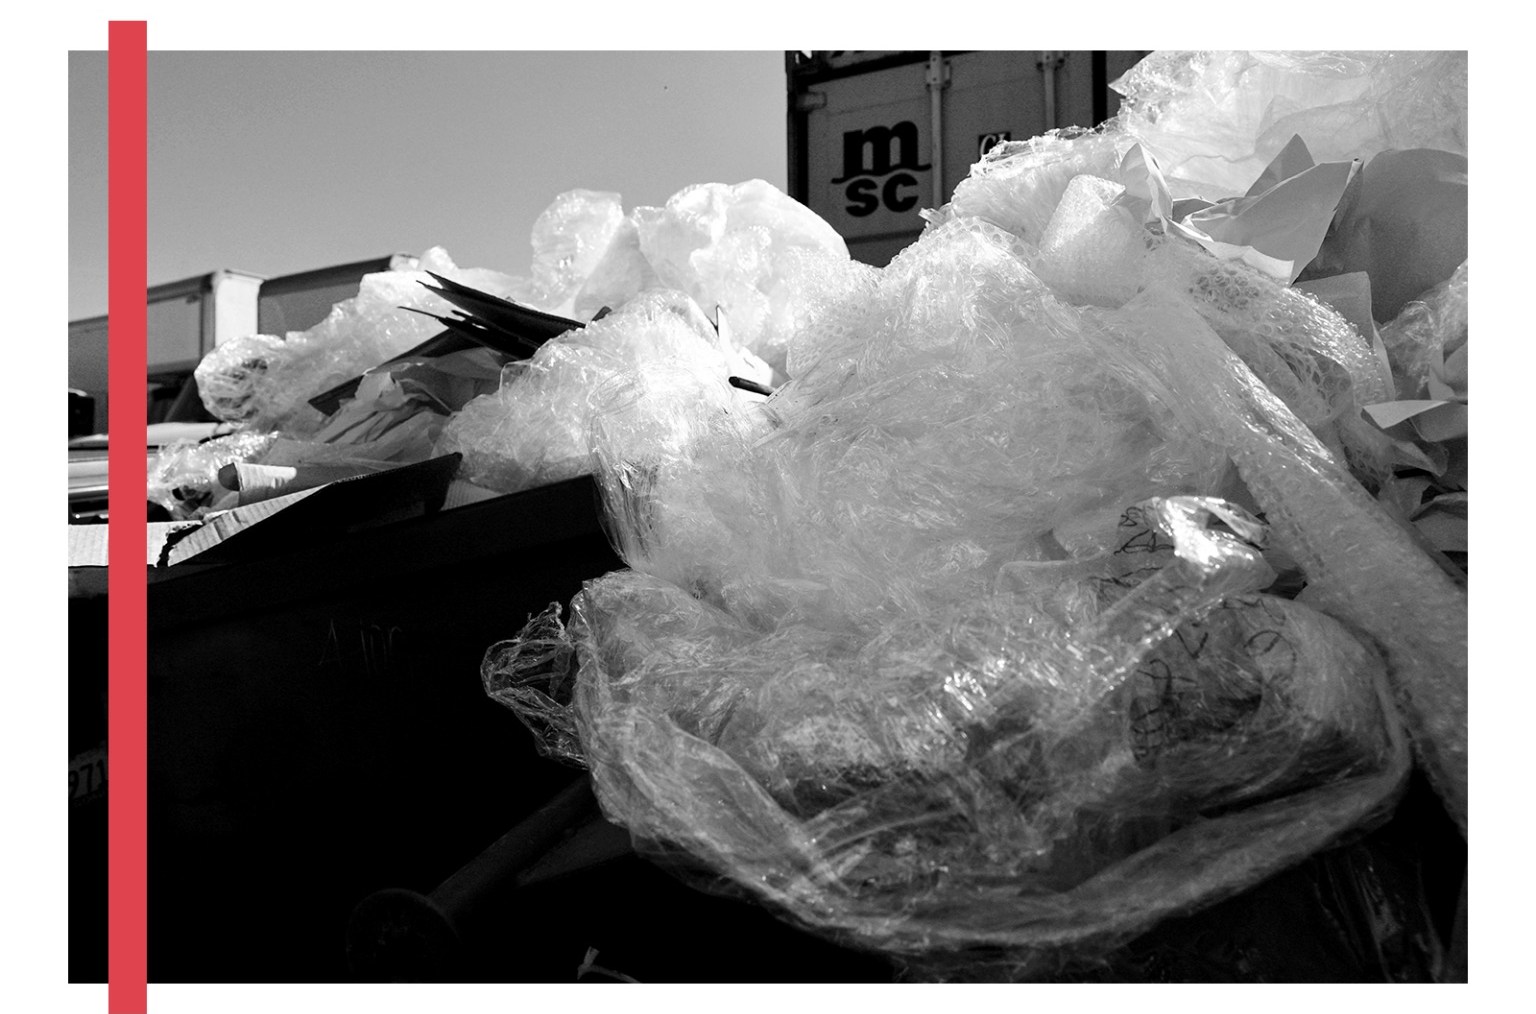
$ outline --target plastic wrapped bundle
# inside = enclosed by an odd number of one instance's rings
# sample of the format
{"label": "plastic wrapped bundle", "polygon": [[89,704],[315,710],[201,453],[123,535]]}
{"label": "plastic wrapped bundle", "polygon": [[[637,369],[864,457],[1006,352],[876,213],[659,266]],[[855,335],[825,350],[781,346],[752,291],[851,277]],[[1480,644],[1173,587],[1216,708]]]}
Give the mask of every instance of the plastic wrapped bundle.
{"label": "plastic wrapped bundle", "polygon": [[194,374],[205,406],[217,418],[265,429],[280,429],[292,436],[311,435],[324,424],[324,416],[306,403],[307,399],[403,353],[439,332],[443,326],[429,317],[402,309],[413,308],[446,315],[453,307],[420,284],[431,281],[429,271],[498,295],[508,295],[517,280],[485,269],[460,270],[441,247],[434,247],[421,256],[417,270],[388,271],[364,275],[357,296],[337,303],[323,321],[304,332],[290,332],[286,339],[257,334],[221,343],[200,362]]}
{"label": "plastic wrapped bundle", "polygon": [[[683,294],[659,289],[632,300],[610,316],[546,342],[530,359],[506,367],[499,390],[468,402],[445,426],[435,453],[463,452],[461,477],[488,488],[509,492],[590,473],[592,426],[598,413],[608,413],[607,439],[624,454],[644,449],[676,452],[680,437],[668,425],[681,411],[750,414],[749,396],[728,386],[728,376],[751,372],[735,349],[723,343],[699,308]],[[627,429],[614,422],[623,415]]]}
{"label": "plastic wrapped bundle", "polygon": [[1467,149],[1467,56],[1466,52],[1189,52],[1163,51],[1145,58],[1112,86],[1125,97],[1117,121],[1123,130],[1143,140],[1156,152],[1176,196],[1197,196],[1212,199],[1240,194],[1294,135],[1301,135],[1318,161],[1361,159],[1393,148],[1434,148],[1464,154]]}
{"label": "plastic wrapped bundle", "polygon": [[[1161,918],[1239,890],[1384,812],[1406,772],[1406,754],[1379,692],[1380,662],[1338,624],[1300,605],[1242,592],[1267,579],[1261,557],[1239,539],[1203,527],[1212,508],[1245,527],[1237,515],[1211,501],[1155,501],[1118,519],[1119,545],[1050,585],[1082,600],[1076,622],[1056,622],[1036,609],[1031,582],[865,632],[800,622],[766,634],[672,585],[632,571],[591,582],[573,603],[569,637],[551,611],[521,640],[492,649],[483,668],[488,692],[516,708],[555,751],[588,763],[605,811],[659,858],[729,878],[801,922],[843,941],[907,956],[920,976],[1048,975],[1061,960],[1103,954]],[[544,689],[575,682],[575,709],[556,708]]]}

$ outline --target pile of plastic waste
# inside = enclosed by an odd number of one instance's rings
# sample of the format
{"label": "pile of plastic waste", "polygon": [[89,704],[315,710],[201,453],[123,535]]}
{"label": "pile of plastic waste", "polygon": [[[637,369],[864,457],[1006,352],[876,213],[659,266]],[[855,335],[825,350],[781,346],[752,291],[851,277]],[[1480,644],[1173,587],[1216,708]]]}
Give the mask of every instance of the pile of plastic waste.
{"label": "pile of plastic waste", "polygon": [[[215,480],[220,467],[234,462],[299,468],[330,477],[339,468],[365,472],[455,451],[466,454],[463,478],[505,493],[587,473],[588,401],[602,402],[605,381],[675,360],[681,348],[701,357],[699,370],[725,364],[732,375],[766,386],[783,381],[788,340],[827,298],[874,271],[851,260],[842,239],[818,216],[762,180],[689,186],[658,207],[637,207],[625,214],[618,194],[575,189],[554,199],[532,231],[533,262],[526,277],[457,267],[441,247],[425,252],[414,268],[365,275],[357,296],[337,304],[323,322],[304,332],[243,337],[220,345],[201,362],[195,375],[204,404],[215,417],[237,425],[237,434],[201,445],[171,447],[150,468],[150,496],[180,518],[231,505],[240,498]],[[445,280],[569,319],[570,332],[529,357],[498,356],[486,348],[457,349],[445,356],[428,345],[455,307],[436,286]],[[339,402],[319,397],[361,374],[365,378]],[[612,310],[616,315],[596,328],[581,325]],[[673,307],[659,330],[655,314],[663,304]],[[692,328],[700,342],[690,344],[678,328]]]}
{"label": "pile of plastic waste", "polygon": [[[528,277],[461,271],[433,250],[417,272],[373,276],[315,330],[221,345],[197,371],[206,405],[241,428],[226,443],[164,454],[157,470],[164,495],[202,510],[218,502],[186,493],[228,460],[376,467],[456,450],[465,480],[505,492],[592,472],[627,569],[601,577],[486,654],[484,686],[534,730],[546,752],[588,767],[603,809],[647,852],[712,888],[745,893],[815,932],[905,958],[920,975],[1032,977],[1115,948],[1165,918],[1219,901],[1388,816],[1416,763],[1466,833],[1466,259],[1465,54],[1157,54],[1122,79],[1123,114],[1096,131],[1067,130],[997,147],[975,165],[916,241],[881,270],[856,263],[823,220],[762,181],[687,187],[660,208],[623,209],[617,194],[570,191],[536,223]],[[427,285],[436,276],[569,318],[570,327],[520,357],[471,348],[419,356],[450,310]]]}
{"label": "pile of plastic waste", "polygon": [[[453,306],[427,286],[436,274],[503,296],[517,291],[521,280],[486,269],[460,269],[441,247],[433,247],[420,256],[412,267],[364,275],[357,296],[338,302],[323,321],[308,330],[280,336],[256,334],[222,342],[200,362],[194,374],[204,406],[215,418],[234,425],[234,432],[197,444],[176,444],[161,451],[149,466],[148,496],[177,518],[194,517],[241,503],[251,491],[220,485],[234,463],[303,472],[311,483],[383,469],[429,457],[447,416],[475,396],[497,389],[503,362],[482,348],[428,361],[406,355],[443,329],[431,315],[448,314]],[[371,370],[342,411],[321,412],[309,399]],[[280,488],[292,491],[304,484],[290,481]]]}
{"label": "pile of plastic waste", "polygon": [[[1064,132],[1002,145],[977,164],[915,243],[879,272],[850,271],[826,287],[786,339],[782,382],[765,401],[744,404],[721,368],[672,354],[603,374],[602,396],[577,412],[626,570],[589,582],[562,619],[559,603],[485,658],[486,690],[517,711],[551,753],[588,766],[604,810],[653,855],[717,887],[748,893],[806,928],[907,958],[919,974],[1040,976],[1071,958],[1104,954],[1165,918],[1220,900],[1389,815],[1414,758],[1466,832],[1466,576],[1411,515],[1466,492],[1451,463],[1465,439],[1465,156],[1461,150],[1395,150],[1434,99],[1454,108],[1466,63],[1442,62],[1434,98],[1412,72],[1392,85],[1365,59],[1163,55],[1127,77],[1128,113],[1097,132]],[[1247,178],[1201,193],[1182,168],[1221,151],[1262,152]],[[709,338],[706,325],[660,328],[665,302],[650,296],[631,336],[670,349]],[[1377,124],[1374,135],[1327,133],[1343,121]],[[1404,302],[1378,295],[1420,285]]]}

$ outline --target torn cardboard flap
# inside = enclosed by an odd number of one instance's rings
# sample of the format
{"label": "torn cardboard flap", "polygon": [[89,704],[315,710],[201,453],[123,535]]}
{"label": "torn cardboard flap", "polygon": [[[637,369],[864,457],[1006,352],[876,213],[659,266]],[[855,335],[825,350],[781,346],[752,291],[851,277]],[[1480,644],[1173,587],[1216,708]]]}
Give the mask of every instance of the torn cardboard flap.
{"label": "torn cardboard flap", "polygon": [[317,486],[208,515],[202,523],[192,528],[170,533],[159,555],[150,560],[151,566],[173,566],[209,550],[319,492],[326,487]]}
{"label": "torn cardboard flap", "polygon": [[165,557],[170,567],[194,557],[209,563],[291,552],[338,538],[358,529],[438,512],[462,457],[455,453],[378,472],[342,479],[210,516],[198,530],[182,537]]}
{"label": "torn cardboard flap", "polygon": [[[108,524],[72,524],[68,526],[68,551],[70,568],[108,566]],[[154,567],[164,551],[167,542],[182,533],[200,527],[201,521],[180,521],[176,522],[152,522],[146,524],[146,559],[150,567]]]}

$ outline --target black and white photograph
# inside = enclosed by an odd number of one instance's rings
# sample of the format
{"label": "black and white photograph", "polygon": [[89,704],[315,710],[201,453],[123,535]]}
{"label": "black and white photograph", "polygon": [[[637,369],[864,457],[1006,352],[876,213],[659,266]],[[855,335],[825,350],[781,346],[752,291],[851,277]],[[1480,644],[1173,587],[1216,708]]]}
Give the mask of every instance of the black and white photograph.
{"label": "black and white photograph", "polygon": [[[1464,49],[286,49],[158,49],[152,14],[144,63],[143,368],[122,381],[121,255],[119,88],[107,46],[68,51],[68,981],[109,984],[123,939],[112,723],[125,693],[109,547],[146,533],[139,751],[143,831],[141,971],[152,1011],[160,984],[479,984],[508,1003],[528,984],[1277,984],[1468,983],[1468,52]],[[1001,32],[1000,47],[1051,35]]]}

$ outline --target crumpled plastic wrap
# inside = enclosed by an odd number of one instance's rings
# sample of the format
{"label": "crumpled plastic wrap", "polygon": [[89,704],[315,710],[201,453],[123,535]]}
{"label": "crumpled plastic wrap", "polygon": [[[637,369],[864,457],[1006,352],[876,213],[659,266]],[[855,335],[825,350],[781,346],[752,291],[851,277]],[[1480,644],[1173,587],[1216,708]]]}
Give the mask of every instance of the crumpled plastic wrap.
{"label": "crumpled plastic wrap", "polygon": [[1114,180],[1124,156],[1137,141],[1131,135],[1119,132],[1086,132],[1076,128],[1063,128],[1023,141],[1009,141],[992,148],[956,186],[948,206],[925,215],[935,225],[952,216],[981,218],[1004,228],[1034,246],[1042,247],[1045,230],[1073,179],[1084,175]]}
{"label": "crumpled plastic wrap", "polygon": [[[1169,915],[1234,893],[1386,812],[1406,771],[1406,748],[1385,708],[1379,659],[1336,622],[1294,603],[1244,591],[1267,576],[1260,555],[1231,537],[1202,530],[1201,515],[1218,503],[1173,499],[1126,511],[1116,547],[1051,588],[1077,597],[1078,623],[1056,622],[1034,603],[1036,574],[982,599],[892,622],[874,634],[801,622],[766,634],[668,582],[630,571],[592,582],[572,604],[571,639],[560,636],[554,605],[532,637],[490,651],[484,670],[487,688],[562,749],[588,763],[602,804],[649,852],[731,878],[774,907],[844,942],[906,956],[917,976],[1040,976],[1063,962],[1105,953]],[[576,708],[559,708],[548,693],[575,682]]]}
{"label": "crumpled plastic wrap", "polygon": [[689,187],[672,196],[660,211],[637,217],[641,248],[663,284],[688,293],[710,312],[714,303],[727,307],[736,339],[775,368],[782,370],[785,345],[796,324],[801,302],[825,275],[850,266],[845,242],[820,216],[760,179],[734,185],[708,184]]}
{"label": "crumpled plastic wrap", "polygon": [[438,314],[449,314],[453,307],[423,286],[433,272],[499,296],[508,296],[520,281],[487,269],[460,269],[440,246],[423,253],[416,270],[376,272],[362,277],[358,296],[337,303],[323,321],[304,332],[291,332],[285,338],[258,334],[224,341],[203,358],[194,373],[204,405],[215,417],[257,429],[275,429],[296,437],[310,436],[324,425],[326,417],[307,403],[309,398],[407,351],[442,330],[441,324],[425,315],[401,308],[414,308]]}
{"label": "crumpled plastic wrap", "polygon": [[1127,157],[1135,142],[1114,131],[1102,135],[1062,132],[995,148],[956,189],[954,201],[930,218],[930,231],[956,218],[975,218],[1000,225],[1026,243],[1024,258],[1057,298],[1079,306],[1120,307],[1148,286],[1167,286],[1190,295],[1192,304],[1229,345],[1318,437],[1345,459],[1362,479],[1377,485],[1389,471],[1391,444],[1359,414],[1363,406],[1392,398],[1391,378],[1384,372],[1367,336],[1325,303],[1236,261],[1210,257],[1191,243],[1158,242],[1145,226],[1133,190],[1144,185],[1139,164]]}
{"label": "crumpled plastic wrap", "polygon": [[[1041,279],[1038,241],[1078,171],[1055,176],[1055,164],[1113,174],[1118,144],[1057,138],[1041,186],[1012,185],[1030,205],[982,215],[950,207],[876,278],[823,308],[793,340],[794,377],[765,402],[768,430],[687,401],[664,423],[672,444],[607,442],[601,410],[589,437],[617,547],[632,569],[587,584],[562,632],[557,607],[485,658],[485,686],[540,734],[549,752],[588,764],[605,812],[656,854],[694,867],[841,941],[906,955],[923,974],[1046,976],[1064,956],[1100,955],[1163,918],[1229,895],[1388,813],[1409,765],[1399,714],[1450,813],[1466,828],[1465,595],[1406,538],[1340,459],[1244,360],[1272,358],[1323,403],[1380,376],[1356,333],[1327,307],[1173,237],[1146,236],[1134,295],[1079,301]],[[1299,566],[1307,583],[1305,602],[1264,594],[1281,566]],[[1230,501],[1263,511],[1263,525]]]}
{"label": "crumpled plastic wrap", "polygon": [[1465,833],[1467,822],[1467,604],[1465,593],[1425,555],[1350,473],[1261,381],[1224,358],[1213,333],[1196,328],[1189,309],[1162,293],[1147,292],[1124,308],[1137,311],[1135,325],[1150,334],[1181,335],[1183,370],[1174,371],[1191,406],[1204,417],[1210,432],[1222,434],[1238,473],[1273,529],[1276,544],[1307,576],[1304,600],[1370,636],[1386,655],[1389,676],[1422,765],[1450,815]]}
{"label": "crumpled plastic wrap", "polygon": [[[468,403],[444,428],[435,453],[463,452],[462,477],[488,488],[510,492],[591,472],[594,420],[607,426],[604,447],[643,447],[647,438],[674,447],[675,405],[692,401],[699,409],[723,415],[734,412],[749,430],[760,424],[761,396],[731,389],[726,382],[733,376],[768,386],[785,378],[792,358],[788,336],[796,335],[804,362],[806,324],[870,291],[876,269],[852,261],[841,238],[817,215],[759,179],[735,185],[709,184],[685,188],[660,208],[638,208],[611,228],[608,244],[571,298],[578,317],[608,307],[613,313],[545,344],[531,359],[506,368],[499,391]],[[583,207],[564,196],[551,207]],[[616,195],[598,195],[609,209],[617,206]]]}
{"label": "crumpled plastic wrap", "polygon": [[618,307],[641,292],[658,286],[656,274],[641,250],[639,229],[635,219],[644,209],[637,209],[622,220],[614,231],[605,250],[584,279],[573,299],[573,314],[581,320],[590,320],[604,308],[612,309]]}
{"label": "crumpled plastic wrap", "polygon": [[1183,294],[1205,321],[1287,407],[1364,480],[1377,484],[1389,474],[1389,446],[1360,414],[1362,407],[1391,397],[1391,378],[1385,375],[1369,342],[1344,317],[1320,300],[1233,261],[1208,258],[1189,243],[1164,242],[1145,261],[1146,278]]}
{"label": "crumpled plastic wrap", "polygon": [[434,454],[463,453],[460,477],[489,489],[511,492],[590,473],[593,423],[600,414],[608,419],[604,439],[621,453],[640,446],[678,454],[686,434],[671,423],[688,406],[690,411],[748,416],[763,399],[729,387],[729,376],[759,373],[715,328],[692,300],[682,293],[658,289],[633,299],[605,318],[545,342],[531,358],[506,366],[498,390],[470,401],[446,423]]}
{"label": "crumpled plastic wrap", "polygon": [[1214,199],[1241,193],[1293,135],[1301,135],[1318,160],[1368,158],[1380,151],[1396,148],[1433,148],[1464,154],[1467,150],[1467,52],[1197,52],[1163,51],[1150,54],[1112,85],[1124,98],[1117,119],[1123,130],[1142,139],[1155,151],[1177,195]]}
{"label": "crumpled plastic wrap", "polygon": [[[625,216],[619,194],[577,189],[558,195],[534,224],[531,274],[517,278],[482,269],[460,270],[440,247],[423,254],[418,270],[382,272],[364,277],[357,297],[338,303],[321,325],[286,337],[251,335],[223,343],[200,362],[195,375],[206,407],[218,418],[311,446],[322,459],[328,444],[352,445],[355,457],[401,462],[423,457],[436,445],[465,452],[465,474],[506,492],[585,473],[592,406],[605,404],[607,379],[645,370],[656,405],[689,390],[704,371],[720,389],[732,375],[768,387],[786,377],[789,338],[825,306],[869,284],[875,269],[852,261],[842,240],[820,217],[760,179],[735,185],[707,184],[685,188],[660,208],[638,208]],[[477,399],[462,413],[456,400],[445,411],[461,416],[445,429],[435,393],[441,377],[421,391],[399,368],[370,374],[343,408],[327,417],[309,404],[310,398],[400,355],[440,331],[442,325],[423,313],[450,314],[453,307],[425,286],[430,272],[559,316],[595,317],[600,310],[635,310],[507,370],[499,394]],[[704,342],[660,339],[652,326],[665,303],[668,326],[708,330]],[[727,390],[726,401],[745,407],[761,398]],[[439,358],[433,365],[440,373],[454,369]],[[683,387],[664,394],[670,376]]]}
{"label": "crumpled plastic wrap", "polygon": [[713,321],[718,306],[729,316],[734,341],[770,365],[778,381],[784,378],[787,347],[791,335],[830,298],[840,294],[874,269],[852,261],[842,238],[821,217],[761,179],[731,185],[715,183],[693,185],[676,193],[661,207],[637,207],[615,229],[603,253],[581,283],[572,303],[575,315],[587,320],[604,306],[616,308],[648,288],[665,287],[690,295]]}
{"label": "crumpled plastic wrap", "polygon": [[806,357],[800,374],[764,404],[776,427],[768,437],[725,427],[721,418],[687,415],[676,424],[708,434],[688,460],[622,459],[598,443],[610,511],[633,521],[617,528],[624,559],[685,586],[769,599],[800,581],[804,609],[853,611],[889,601],[913,609],[923,600],[912,590],[944,577],[957,596],[973,592],[982,566],[1023,555],[1046,559],[1065,535],[1056,531],[1094,508],[1114,509],[1153,495],[1218,490],[1226,469],[1225,457],[1189,424],[1181,406],[1147,393],[1153,382],[1131,350],[1080,323],[1029,271],[1019,239],[982,221],[957,219],[893,260],[872,289],[857,292],[802,333]]}
{"label": "crumpled plastic wrap", "polygon": [[[519,301],[561,316],[571,316],[580,291],[588,278],[606,256],[616,236],[626,223],[619,194],[579,189],[559,194],[536,220],[530,237],[534,252],[531,277],[520,282],[510,295]],[[599,305],[590,309],[595,313]]]}

